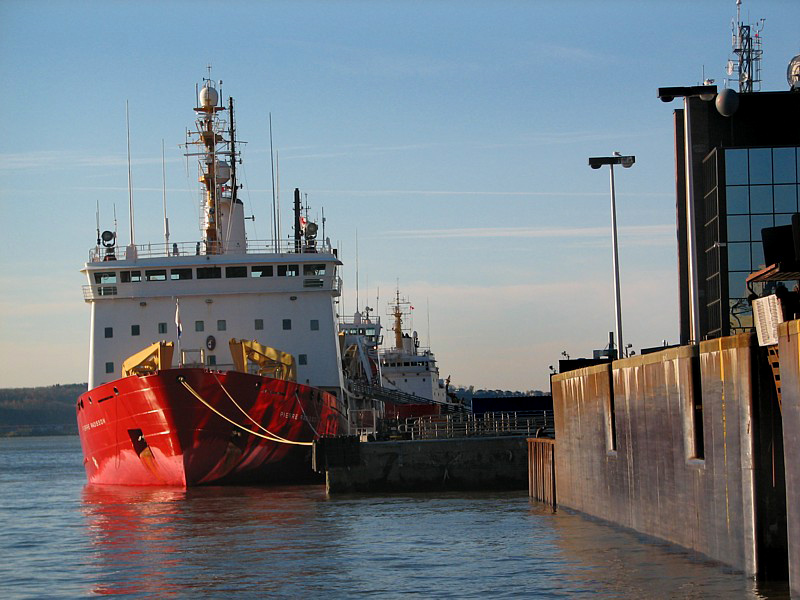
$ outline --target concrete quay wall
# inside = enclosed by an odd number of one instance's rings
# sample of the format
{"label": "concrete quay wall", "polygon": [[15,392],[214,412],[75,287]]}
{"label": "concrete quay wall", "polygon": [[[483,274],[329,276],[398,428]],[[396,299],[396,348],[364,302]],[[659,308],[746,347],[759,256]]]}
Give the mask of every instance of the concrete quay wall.
{"label": "concrete quay wall", "polygon": [[800,597],[800,459],[800,394],[800,321],[795,320],[779,325],[779,347],[781,383],[781,408],[785,464],[789,578],[792,594]]}
{"label": "concrete quay wall", "polygon": [[[704,342],[697,347],[676,348],[556,375],[552,378],[556,440],[556,481],[558,504],[688,548],[750,574],[757,573],[754,492],[752,417],[753,389],[752,372],[753,340],[748,334]],[[701,400],[702,411],[695,410]]]}
{"label": "concrete quay wall", "polygon": [[365,492],[412,492],[416,491],[509,489],[524,490],[528,487],[526,438],[514,436],[408,441],[369,442],[358,444],[358,457],[351,466],[329,466],[326,471],[326,485],[329,493]]}

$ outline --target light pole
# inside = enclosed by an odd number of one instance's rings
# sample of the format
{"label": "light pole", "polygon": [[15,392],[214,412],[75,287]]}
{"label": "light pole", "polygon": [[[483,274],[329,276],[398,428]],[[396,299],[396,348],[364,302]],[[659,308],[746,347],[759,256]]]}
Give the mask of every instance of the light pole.
{"label": "light pole", "polygon": [[622,358],[625,347],[623,343],[620,291],[620,283],[618,259],[618,248],[616,214],[614,165],[621,165],[625,168],[631,167],[635,161],[635,156],[622,156],[615,151],[611,157],[597,157],[589,158],[589,166],[594,169],[598,169],[605,164],[610,166],[611,217],[612,235],[614,280],[616,319],[616,345],[619,349],[617,358]]}
{"label": "light pole", "polygon": [[718,88],[714,85],[705,85],[701,86],[677,87],[658,88],[658,97],[664,102],[671,102],[676,97],[684,97],[684,146],[685,162],[687,237],[688,271],[689,271],[690,343],[695,344],[700,342],[701,336],[699,312],[699,281],[698,277],[696,227],[695,220],[694,183],[691,150],[692,149],[689,106],[689,98],[698,97],[706,101],[712,100],[716,94]]}

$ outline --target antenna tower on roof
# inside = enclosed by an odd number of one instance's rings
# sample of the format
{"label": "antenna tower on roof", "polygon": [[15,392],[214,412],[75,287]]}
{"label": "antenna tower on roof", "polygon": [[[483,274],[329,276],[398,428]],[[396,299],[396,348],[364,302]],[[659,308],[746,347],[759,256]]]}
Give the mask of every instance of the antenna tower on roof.
{"label": "antenna tower on roof", "polygon": [[736,20],[732,22],[732,49],[734,57],[728,60],[727,73],[730,76],[738,75],[739,93],[746,93],[760,90],[761,76],[761,61],[763,53],[761,46],[762,41],[761,32],[764,27],[765,18],[759,19],[755,25],[744,24],[741,18],[741,8],[742,0],[736,0],[737,10]]}

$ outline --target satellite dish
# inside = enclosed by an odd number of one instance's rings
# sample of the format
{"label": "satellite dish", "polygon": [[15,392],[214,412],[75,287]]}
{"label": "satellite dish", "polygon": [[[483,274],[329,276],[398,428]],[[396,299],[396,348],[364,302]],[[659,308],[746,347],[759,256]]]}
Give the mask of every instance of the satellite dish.
{"label": "satellite dish", "polygon": [[800,55],[796,55],[789,63],[787,70],[787,80],[791,89],[800,89]]}

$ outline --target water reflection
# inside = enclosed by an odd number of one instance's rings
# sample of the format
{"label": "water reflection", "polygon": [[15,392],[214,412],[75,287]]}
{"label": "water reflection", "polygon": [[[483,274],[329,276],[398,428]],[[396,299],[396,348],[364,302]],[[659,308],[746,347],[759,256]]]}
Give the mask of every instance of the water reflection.
{"label": "water reflection", "polygon": [[[324,487],[276,488],[234,487],[207,487],[184,490],[172,488],[141,488],[118,486],[86,486],[83,491],[83,512],[90,537],[94,561],[102,575],[92,591],[96,593],[162,594],[185,593],[193,589],[228,591],[251,588],[269,561],[269,553],[275,553],[283,563],[306,531],[318,518],[318,503],[325,500]],[[315,541],[334,543],[335,527],[314,532]],[[311,554],[314,549],[299,547],[300,554]],[[206,574],[213,574],[213,582],[205,581]]]}
{"label": "water reflection", "polygon": [[696,598],[719,597],[789,599],[784,585],[771,590],[673,547],[564,511],[554,512],[520,494],[432,494],[326,497],[323,486],[266,488],[248,487],[215,487],[187,489],[86,486],[82,494],[82,511],[90,543],[91,593],[165,597],[200,595],[218,597],[229,595],[299,597],[315,594],[443,597],[508,597],[595,596],[621,598]]}
{"label": "water reflection", "polygon": [[599,521],[562,510],[555,514],[547,507],[534,502],[530,514],[549,516],[555,535],[555,542],[569,566],[563,574],[575,587],[624,598],[663,597],[676,598],[707,598],[711,597],[789,599],[788,587],[785,583],[757,582],[740,573],[688,551],[655,539]]}

